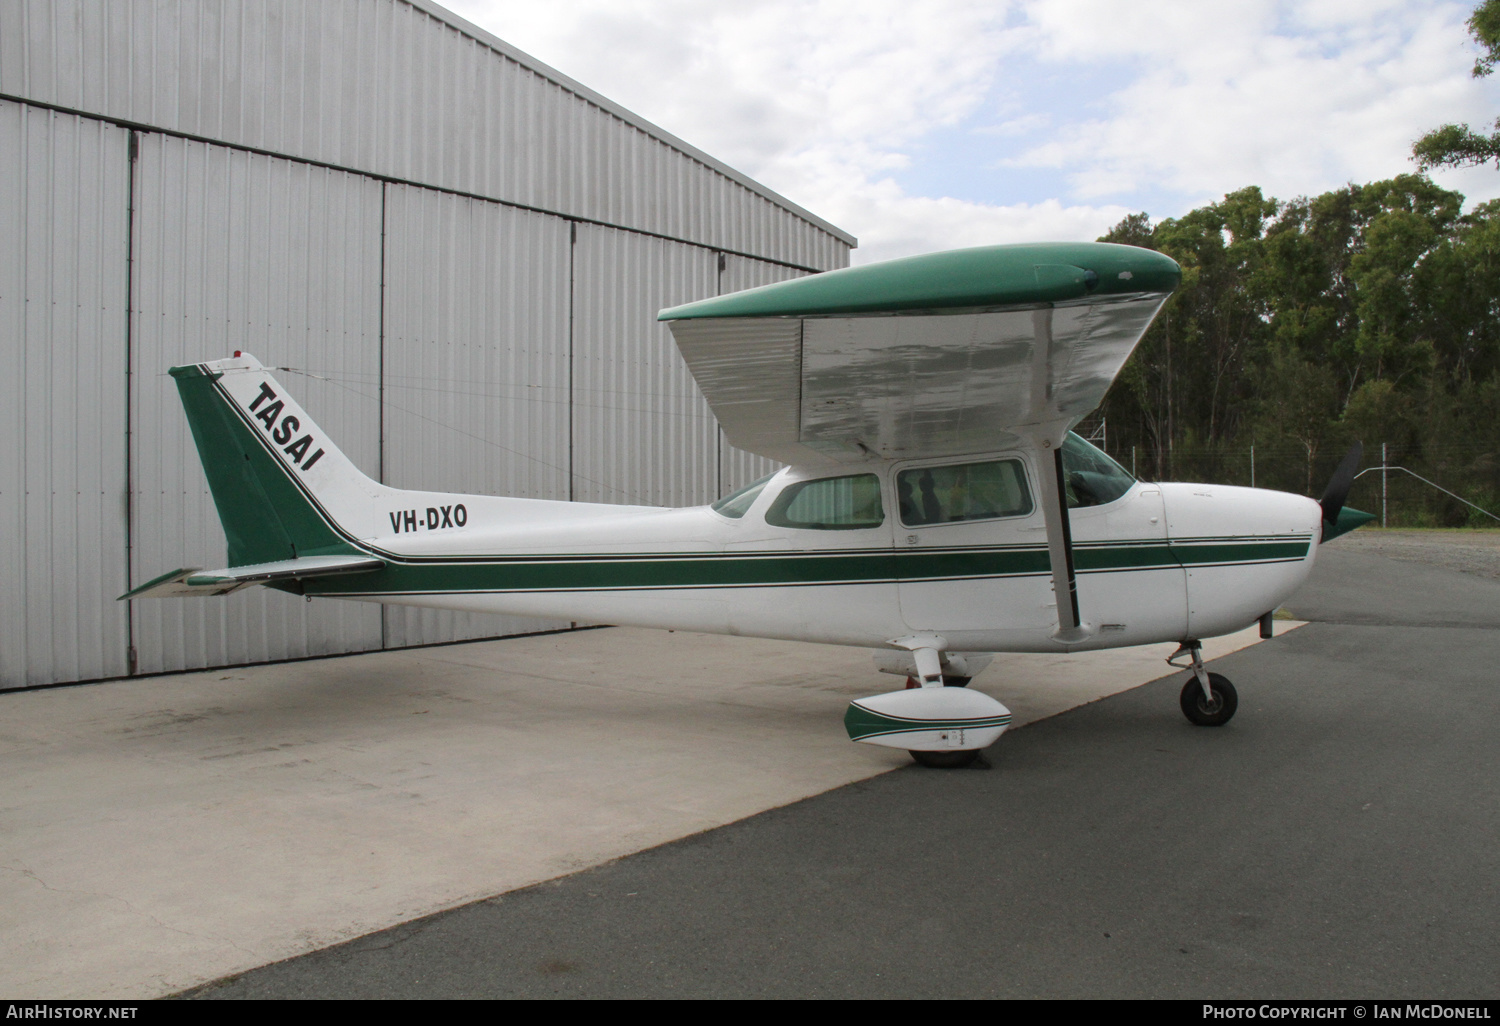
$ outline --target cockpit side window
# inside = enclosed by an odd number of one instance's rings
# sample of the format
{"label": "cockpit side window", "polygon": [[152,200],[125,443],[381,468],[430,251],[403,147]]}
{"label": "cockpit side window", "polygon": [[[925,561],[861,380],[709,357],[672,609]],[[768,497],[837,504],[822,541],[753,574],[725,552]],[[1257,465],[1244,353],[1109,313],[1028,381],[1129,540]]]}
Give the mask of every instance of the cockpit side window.
{"label": "cockpit side window", "polygon": [[787,486],[767,510],[766,521],[773,526],[821,530],[843,530],[866,529],[880,526],[884,520],[879,477],[872,473],[851,476],[796,482]]}
{"label": "cockpit side window", "polygon": [[1068,507],[1075,508],[1103,505],[1121,497],[1133,486],[1136,478],[1103,452],[1075,433],[1069,432],[1062,446],[1062,460]]}
{"label": "cockpit side window", "polygon": [[711,508],[723,516],[733,519],[740,519],[753,505],[766,485],[778,472],[774,472],[738,490],[712,504]]}
{"label": "cockpit side window", "polygon": [[908,527],[1029,515],[1034,508],[1022,463],[1018,458],[975,463],[926,467],[901,471],[896,477],[901,520]]}

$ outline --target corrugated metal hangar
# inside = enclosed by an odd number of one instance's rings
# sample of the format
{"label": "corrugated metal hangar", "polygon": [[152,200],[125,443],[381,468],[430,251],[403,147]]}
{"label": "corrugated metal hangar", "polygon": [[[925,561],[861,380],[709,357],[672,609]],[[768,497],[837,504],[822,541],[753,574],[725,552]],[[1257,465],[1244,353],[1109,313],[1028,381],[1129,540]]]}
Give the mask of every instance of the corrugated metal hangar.
{"label": "corrugated metal hangar", "polygon": [[729,448],[655,312],[660,308],[847,264],[854,238],[427,0],[8,0],[0,6],[0,687],[9,688],[516,634],[568,625],[327,601],[256,589],[215,600],[115,601],[132,586],[180,565],[222,566],[226,544],[167,367],[249,351],[271,366],[364,471],[397,487],[672,505],[700,504],[764,472],[763,461]]}

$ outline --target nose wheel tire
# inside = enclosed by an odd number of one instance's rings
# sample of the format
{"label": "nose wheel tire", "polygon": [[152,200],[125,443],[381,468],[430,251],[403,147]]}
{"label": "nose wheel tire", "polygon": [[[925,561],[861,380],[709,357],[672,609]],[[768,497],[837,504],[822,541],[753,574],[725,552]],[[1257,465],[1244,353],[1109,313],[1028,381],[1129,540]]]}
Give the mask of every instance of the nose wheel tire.
{"label": "nose wheel tire", "polygon": [[913,751],[908,752],[918,764],[928,768],[943,769],[956,769],[965,768],[973,764],[981,753],[977,750],[939,751]]}
{"label": "nose wheel tire", "polygon": [[1189,721],[1198,726],[1219,726],[1228,722],[1234,715],[1237,709],[1237,692],[1229,680],[1221,674],[1207,673],[1213,700],[1209,702],[1196,675],[1190,675],[1181,693],[1180,703],[1183,712]]}

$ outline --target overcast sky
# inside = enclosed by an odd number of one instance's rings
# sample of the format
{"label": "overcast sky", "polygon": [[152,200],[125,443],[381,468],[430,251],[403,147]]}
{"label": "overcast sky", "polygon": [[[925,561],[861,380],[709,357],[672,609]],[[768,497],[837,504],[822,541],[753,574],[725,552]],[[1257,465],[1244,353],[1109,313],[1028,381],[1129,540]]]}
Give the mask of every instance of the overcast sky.
{"label": "overcast sky", "polygon": [[[1477,81],[1469,75],[1476,52],[1463,24],[1474,4],[1413,0],[1163,0],[1129,5],[1113,0],[733,0],[439,0],[455,12],[860,237],[855,263],[962,246],[1049,239],[1093,239],[1131,211],[1173,217],[1252,183],[1282,199],[1411,172],[1410,143],[1425,130],[1452,119],[1487,127],[1500,112],[1500,75]],[[1436,176],[1476,202],[1500,196],[1500,172],[1490,167]]]}

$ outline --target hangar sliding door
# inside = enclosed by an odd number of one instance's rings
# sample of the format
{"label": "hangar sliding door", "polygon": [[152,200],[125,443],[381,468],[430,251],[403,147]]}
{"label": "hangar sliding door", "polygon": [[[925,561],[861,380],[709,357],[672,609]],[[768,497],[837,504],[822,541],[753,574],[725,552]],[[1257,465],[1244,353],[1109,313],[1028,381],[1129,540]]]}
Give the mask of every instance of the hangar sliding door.
{"label": "hangar sliding door", "polygon": [[[223,567],[227,555],[223,533],[168,367],[249,352],[272,368],[283,383],[360,468],[373,476],[378,471],[381,184],[363,176],[157,134],[141,134],[136,172],[133,289],[136,309],[132,339],[132,578],[135,585],[179,566]],[[132,603],[140,673],[378,649],[382,642],[378,605],[315,600],[255,587],[220,599],[144,599]]]}
{"label": "hangar sliding door", "polygon": [[126,583],[125,381],[129,162],[129,131],[92,120],[0,100],[0,368],[0,591],[0,689],[126,674],[129,631],[126,605],[115,601]]}
{"label": "hangar sliding door", "polygon": [[659,309],[716,295],[718,254],[702,248],[597,226],[579,225],[574,253],[573,322],[573,498],[584,501],[671,506],[702,504],[717,497],[717,424],[665,326],[655,320]]}
{"label": "hangar sliding door", "polygon": [[[421,188],[389,185],[386,197],[384,392],[384,481],[394,487],[550,499],[568,498],[568,310],[570,223],[560,218]],[[387,645],[393,647],[566,628],[567,622],[390,606],[385,609]]]}

